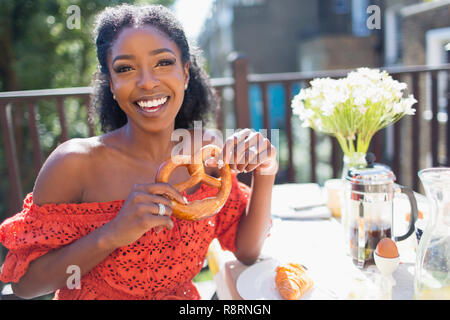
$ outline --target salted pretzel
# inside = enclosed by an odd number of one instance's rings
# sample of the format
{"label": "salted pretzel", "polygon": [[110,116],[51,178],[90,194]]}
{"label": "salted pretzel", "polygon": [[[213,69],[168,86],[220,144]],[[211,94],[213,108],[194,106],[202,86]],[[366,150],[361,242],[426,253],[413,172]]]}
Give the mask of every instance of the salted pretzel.
{"label": "salted pretzel", "polygon": [[221,149],[217,146],[213,145],[206,145],[195,154],[193,158],[189,155],[176,155],[161,164],[156,175],[156,182],[168,182],[170,176],[176,168],[183,166],[187,167],[189,173],[191,178],[174,186],[180,193],[192,187],[201,182],[213,187],[219,188],[218,194],[214,197],[210,197],[200,200],[196,200],[192,201],[186,205],[171,199],[172,205],[172,215],[178,218],[191,221],[195,221],[210,217],[219,212],[225,203],[231,191],[231,172],[228,164],[225,164],[220,170],[220,178],[213,177],[205,173],[203,162],[208,155],[214,156],[220,153]]}

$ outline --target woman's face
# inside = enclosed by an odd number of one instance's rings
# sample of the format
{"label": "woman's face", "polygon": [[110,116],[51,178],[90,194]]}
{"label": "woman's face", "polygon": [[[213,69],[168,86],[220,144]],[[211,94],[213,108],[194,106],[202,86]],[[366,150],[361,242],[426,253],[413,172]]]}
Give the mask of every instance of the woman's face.
{"label": "woman's face", "polygon": [[189,80],[188,63],[183,65],[181,58],[181,53],[177,45],[164,34],[155,28],[150,26],[135,28],[126,28],[122,30],[114,43],[108,56],[108,64],[110,72],[110,88],[122,110],[127,114],[129,124],[135,124],[144,130],[157,131],[174,123],[177,114],[183,102],[184,92]]}

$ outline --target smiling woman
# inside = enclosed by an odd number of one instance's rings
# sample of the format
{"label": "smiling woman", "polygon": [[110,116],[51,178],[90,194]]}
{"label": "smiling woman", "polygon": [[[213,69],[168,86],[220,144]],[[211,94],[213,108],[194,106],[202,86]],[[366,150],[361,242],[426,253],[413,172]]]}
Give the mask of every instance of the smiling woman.
{"label": "smiling woman", "polygon": [[[97,54],[99,62],[99,70],[96,74],[93,84],[94,90],[92,104],[93,108],[100,108],[100,121],[104,132],[108,132],[123,126],[126,121],[126,114],[121,110],[110,89],[111,79],[115,75],[110,73],[111,67],[108,63],[108,58],[113,59],[111,63],[117,69],[113,69],[115,73],[126,71],[132,72],[133,66],[129,65],[135,57],[128,52],[117,52],[119,46],[112,48],[112,44],[115,40],[124,40],[132,30],[125,30],[120,35],[120,39],[116,39],[119,35],[116,28],[131,29],[141,26],[146,26],[167,42],[169,47],[155,48],[153,52],[148,51],[148,56],[159,57],[160,69],[167,69],[172,66],[188,66],[189,82],[183,85],[186,90],[181,110],[175,120],[175,128],[192,128],[194,121],[207,121],[218,105],[213,90],[209,83],[209,79],[198,64],[198,50],[190,48],[180,25],[168,10],[162,7],[160,11],[154,10],[150,13],[145,10],[132,14],[133,7],[124,5],[119,7],[108,8],[99,15],[95,33],[97,37]],[[137,47],[131,49],[147,54],[142,45],[150,46],[143,42],[136,42]],[[161,59],[161,55],[169,55],[169,59]],[[122,60],[120,65],[115,64],[117,59]],[[118,56],[112,57],[114,48]],[[181,55],[177,61],[175,51]],[[126,44],[122,41],[119,45],[129,45],[130,41]],[[139,71],[134,69],[135,73]]]}
{"label": "smiling woman", "polygon": [[[58,146],[47,159],[37,178],[33,192],[27,195],[22,211],[0,224],[0,241],[10,250],[0,273],[0,281],[11,282],[15,294],[20,297],[31,298],[56,291],[55,299],[200,299],[192,280],[202,268],[209,245],[214,238],[218,239],[224,249],[232,251],[242,263],[252,263],[257,259],[270,225],[270,195],[277,169],[276,150],[267,139],[249,129],[242,130],[230,136],[214,157],[218,160],[198,164],[211,181],[227,181],[229,197],[219,210],[203,207],[197,209],[208,218],[194,221],[176,217],[176,207],[193,205],[206,198],[214,198],[221,192],[215,184],[202,183],[180,190],[175,187],[189,180],[194,173],[182,167],[172,172],[169,181],[156,179],[158,170],[171,156],[177,141],[171,140],[174,130],[181,127],[193,135],[194,121],[206,121],[208,113],[217,106],[208,78],[197,63],[196,55],[191,51],[183,31],[171,12],[162,6],[138,6],[123,5],[106,9],[98,15],[95,34],[99,67],[95,75],[92,102],[99,114],[104,135],[83,139],[72,139]],[[253,172],[252,189],[237,181],[237,172]],[[219,170],[214,163],[222,163],[229,179],[216,179]],[[198,154],[202,145],[193,144],[191,155]],[[237,171],[230,175],[229,167]],[[73,276],[70,270],[79,270]]]}
{"label": "smiling woman", "polygon": [[[126,27],[119,35],[111,48],[111,52],[108,56],[108,69],[111,70],[109,84],[115,100],[127,117],[129,123],[128,127],[145,126],[150,130],[160,131],[162,126],[174,126],[174,120],[183,102],[185,91],[189,82],[189,61],[183,61],[181,53],[176,44],[156,28],[149,26],[137,28]],[[155,121],[148,120],[155,119]]]}

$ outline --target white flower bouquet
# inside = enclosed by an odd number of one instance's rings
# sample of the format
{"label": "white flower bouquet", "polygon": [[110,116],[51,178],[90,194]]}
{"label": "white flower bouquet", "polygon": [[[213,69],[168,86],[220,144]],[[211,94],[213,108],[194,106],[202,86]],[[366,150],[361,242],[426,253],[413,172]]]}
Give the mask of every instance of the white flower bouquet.
{"label": "white flower bouquet", "polygon": [[340,79],[320,78],[310,81],[311,87],[302,89],[292,100],[293,114],[298,115],[304,127],[310,127],[316,130],[336,137],[342,149],[345,156],[352,157],[355,153],[366,154],[369,147],[370,141],[376,132],[394,123],[406,115],[415,115],[415,109],[411,107],[418,101],[411,95],[405,98],[403,91],[407,88],[406,84],[393,79],[386,71],[381,71],[377,69],[361,68],[351,72],[346,77]]}

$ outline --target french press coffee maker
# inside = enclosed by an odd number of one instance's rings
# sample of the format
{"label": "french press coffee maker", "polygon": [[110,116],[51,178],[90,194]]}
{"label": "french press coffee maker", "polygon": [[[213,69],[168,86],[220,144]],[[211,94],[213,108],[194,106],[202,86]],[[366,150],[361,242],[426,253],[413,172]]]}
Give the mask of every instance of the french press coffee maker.
{"label": "french press coffee maker", "polygon": [[[395,241],[401,241],[409,237],[415,230],[414,225],[417,218],[417,203],[414,195],[411,189],[394,183],[395,176],[388,166],[382,164],[374,163],[375,158],[373,154],[368,154],[366,157],[367,167],[360,166],[349,168],[346,179],[348,180],[346,193],[348,221],[347,226],[351,230],[347,230],[348,241],[350,248],[350,255],[357,266],[361,268],[374,262],[373,254],[379,241],[386,237],[391,238]],[[394,220],[394,205],[393,201],[396,193],[404,193],[408,197],[411,208],[411,216],[407,233],[401,236],[394,236],[393,228]]]}

